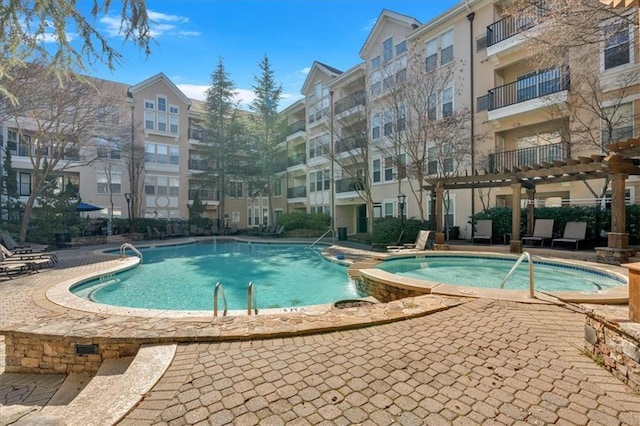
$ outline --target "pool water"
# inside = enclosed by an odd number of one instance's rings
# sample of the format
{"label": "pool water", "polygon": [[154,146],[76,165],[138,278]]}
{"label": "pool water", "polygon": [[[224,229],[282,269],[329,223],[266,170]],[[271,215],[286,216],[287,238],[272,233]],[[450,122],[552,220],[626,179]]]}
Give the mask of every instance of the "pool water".
{"label": "pool water", "polygon": [[[383,262],[375,267],[399,275],[440,283],[445,283],[486,288],[499,288],[503,280],[515,263],[516,259],[473,256],[430,256],[423,258],[399,259]],[[614,275],[594,270],[546,261],[539,261],[534,259],[534,282],[536,291],[574,291],[592,293],[598,293],[625,284],[624,280]],[[529,290],[529,267],[528,262],[524,261],[504,285],[504,289]]]}
{"label": "pool water", "polygon": [[[217,282],[221,282],[226,296],[229,310],[247,310],[247,292],[249,281],[254,283],[258,309],[294,307],[331,303],[344,299],[360,297],[353,283],[347,278],[345,266],[329,262],[318,253],[303,245],[241,243],[236,241],[223,243],[193,244],[141,249],[144,261],[140,266],[128,271],[86,283],[72,289],[75,295],[103,304],[139,308],[173,310],[213,310],[213,290]],[[221,296],[217,307],[222,311],[223,307]]]}

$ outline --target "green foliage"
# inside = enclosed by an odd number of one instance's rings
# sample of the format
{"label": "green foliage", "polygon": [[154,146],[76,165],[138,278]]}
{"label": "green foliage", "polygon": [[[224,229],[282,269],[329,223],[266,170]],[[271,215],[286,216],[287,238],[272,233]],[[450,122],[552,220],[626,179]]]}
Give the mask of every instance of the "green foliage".
{"label": "green foliage", "polygon": [[18,183],[17,176],[17,171],[13,168],[11,152],[7,143],[4,150],[3,164],[2,168],[5,174],[0,174],[0,202],[4,197],[4,202],[0,207],[0,217],[3,223],[3,229],[11,231],[17,231],[20,223],[23,207],[23,203],[19,201]]}
{"label": "green foliage", "polygon": [[401,222],[399,218],[376,218],[374,224],[372,238],[373,244],[378,244],[389,245],[398,243],[402,244],[407,243],[414,243],[420,230],[429,230],[429,223],[414,219],[404,220],[404,231],[402,235],[402,239],[398,241],[401,231]]}
{"label": "green foliage", "polygon": [[314,229],[325,230],[329,228],[331,220],[329,214],[314,214],[303,212],[292,212],[283,214],[280,219],[280,224],[284,226],[287,231],[298,229]]}
{"label": "green foliage", "polygon": [[205,211],[206,207],[206,203],[202,202],[199,197],[199,191],[195,191],[195,195],[194,195],[192,204],[188,205],[189,215],[189,220],[191,221],[200,218]]}
{"label": "green foliage", "polygon": [[33,215],[28,232],[27,239],[30,241],[42,243],[49,243],[54,240],[55,233],[62,232],[69,232],[70,228],[74,226],[82,229],[86,223],[75,210],[78,200],[78,186],[69,182],[65,185],[65,189],[58,192],[55,176],[48,176],[38,197],[38,206],[33,208]]}
{"label": "green foliage", "polygon": [[[570,207],[558,207],[554,208],[546,207],[536,208],[534,213],[536,219],[554,219],[554,238],[561,237],[567,222],[587,222],[587,230],[586,239],[596,242],[600,236],[600,231],[611,231],[611,209],[602,209],[598,206],[572,206]],[[512,210],[508,208],[492,208],[473,215],[469,223],[482,219],[491,219],[493,223],[493,234],[497,238],[512,231]],[[630,243],[635,244],[640,243],[640,206],[636,205],[626,206],[626,231],[629,235]],[[520,234],[526,236],[528,209],[522,209],[521,213]]]}

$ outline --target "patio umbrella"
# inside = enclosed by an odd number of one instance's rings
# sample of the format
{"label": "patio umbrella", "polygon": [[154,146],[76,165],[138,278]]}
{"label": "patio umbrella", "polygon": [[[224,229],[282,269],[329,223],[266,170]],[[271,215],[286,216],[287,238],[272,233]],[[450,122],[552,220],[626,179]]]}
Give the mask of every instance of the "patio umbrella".
{"label": "patio umbrella", "polygon": [[81,202],[77,204],[76,209],[77,212],[83,212],[98,211],[104,209],[101,207],[90,204],[82,202]]}

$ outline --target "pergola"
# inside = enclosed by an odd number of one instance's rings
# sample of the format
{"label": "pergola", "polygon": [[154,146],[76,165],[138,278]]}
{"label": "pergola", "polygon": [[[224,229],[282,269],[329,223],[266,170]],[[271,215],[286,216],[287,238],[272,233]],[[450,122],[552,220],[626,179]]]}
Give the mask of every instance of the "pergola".
{"label": "pergola", "polygon": [[[470,175],[434,178],[423,188],[436,191],[436,244],[444,244],[443,222],[444,190],[457,189],[511,187],[513,192],[512,203],[512,227],[510,249],[511,253],[520,253],[522,249],[520,230],[522,189],[525,188],[527,199],[534,199],[537,186],[556,183],[601,179],[609,177],[612,191],[611,204],[611,231],[608,235],[608,245],[606,250],[616,253],[617,262],[628,260],[628,238],[625,221],[625,181],[631,175],[640,175],[640,137],[626,141],[607,145],[608,156],[597,155],[564,160],[506,169],[496,173],[475,173]],[[528,228],[530,233],[533,229],[533,204],[529,203]]]}

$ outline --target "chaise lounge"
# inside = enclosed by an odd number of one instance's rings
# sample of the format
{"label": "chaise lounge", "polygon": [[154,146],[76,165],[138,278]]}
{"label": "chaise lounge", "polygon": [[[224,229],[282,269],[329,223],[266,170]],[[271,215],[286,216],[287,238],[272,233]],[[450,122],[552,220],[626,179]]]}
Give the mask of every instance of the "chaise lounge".
{"label": "chaise lounge", "polygon": [[535,246],[535,242],[540,242],[540,247],[544,247],[545,240],[551,240],[553,236],[553,229],[554,219],[536,219],[535,222],[533,235],[529,236],[522,237],[522,241],[523,245],[528,245]]}
{"label": "chaise lounge", "polygon": [[476,225],[476,232],[474,236],[473,234],[472,240],[472,244],[476,244],[476,240],[481,240],[488,241],[489,244],[492,244],[492,220],[477,220]]}
{"label": "chaise lounge", "polygon": [[587,222],[566,222],[564,233],[562,238],[557,238],[552,240],[551,247],[553,248],[555,243],[559,242],[564,243],[575,243],[575,250],[577,250],[580,242],[584,240],[586,235]]}

